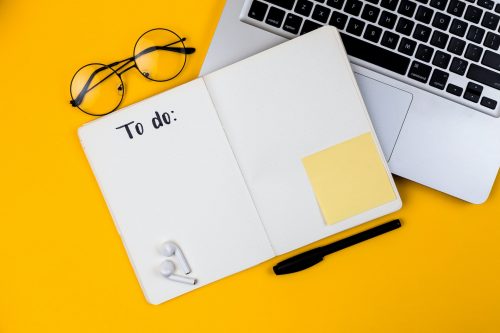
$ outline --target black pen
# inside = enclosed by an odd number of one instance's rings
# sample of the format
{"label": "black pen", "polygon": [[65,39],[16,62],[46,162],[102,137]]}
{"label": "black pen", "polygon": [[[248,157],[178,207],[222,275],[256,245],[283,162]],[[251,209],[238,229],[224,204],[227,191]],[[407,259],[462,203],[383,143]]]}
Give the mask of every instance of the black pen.
{"label": "black pen", "polygon": [[351,246],[383,234],[401,227],[401,223],[399,219],[396,219],[346,238],[324,246],[310,250],[285,260],[274,266],[273,269],[276,275],[288,274],[300,271],[310,267],[322,261],[323,257],[330,254]]}

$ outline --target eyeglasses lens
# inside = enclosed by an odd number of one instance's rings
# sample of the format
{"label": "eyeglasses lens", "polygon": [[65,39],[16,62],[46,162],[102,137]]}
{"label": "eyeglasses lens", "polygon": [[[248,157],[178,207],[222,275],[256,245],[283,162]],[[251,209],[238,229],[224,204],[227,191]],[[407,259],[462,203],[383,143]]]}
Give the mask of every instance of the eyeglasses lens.
{"label": "eyeglasses lens", "polygon": [[81,68],[75,75],[72,81],[71,86],[72,103],[86,113],[94,115],[103,115],[114,111],[120,104],[123,98],[124,90],[123,82],[116,72],[104,65],[100,64],[90,64]]}
{"label": "eyeglasses lens", "polygon": [[181,72],[185,65],[186,61],[185,46],[182,40],[178,35],[171,31],[166,29],[154,29],[147,32],[140,37],[135,46],[134,53],[135,60],[138,70],[147,78],[156,81],[167,81],[173,79]]}

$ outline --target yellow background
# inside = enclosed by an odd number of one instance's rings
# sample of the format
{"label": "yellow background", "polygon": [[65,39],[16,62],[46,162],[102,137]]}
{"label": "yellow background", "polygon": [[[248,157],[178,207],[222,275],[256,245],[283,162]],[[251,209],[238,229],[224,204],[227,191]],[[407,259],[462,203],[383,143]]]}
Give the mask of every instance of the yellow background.
{"label": "yellow background", "polygon": [[124,106],[196,77],[223,5],[222,0],[49,1],[3,0],[0,4],[0,173],[1,177],[0,266],[0,332],[375,332],[500,332],[500,187],[497,183],[488,202],[479,206],[471,205],[403,179],[396,179],[405,206],[400,212],[321,242],[326,243],[389,219],[401,217],[404,228],[331,256],[318,266],[295,275],[280,277],[272,275],[271,268],[281,257],[159,306],[148,305],[144,299],[99,190],[77,140],[76,128],[93,119],[69,107],[69,82],[78,67],[91,62],[109,62],[130,56],[137,37],[150,28],[168,27],[189,38],[187,44],[198,47],[182,76],[173,83],[150,83],[137,73],[129,73],[124,77],[128,90]]}

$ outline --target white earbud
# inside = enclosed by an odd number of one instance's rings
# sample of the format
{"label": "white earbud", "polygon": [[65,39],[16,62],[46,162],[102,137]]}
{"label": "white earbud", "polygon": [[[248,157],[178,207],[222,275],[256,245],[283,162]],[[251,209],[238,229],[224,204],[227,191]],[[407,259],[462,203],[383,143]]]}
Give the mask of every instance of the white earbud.
{"label": "white earbud", "polygon": [[187,274],[191,273],[191,269],[188,263],[186,258],[180,248],[174,243],[170,241],[163,243],[160,250],[161,254],[168,257],[175,256],[177,257],[178,261],[179,264],[184,273]]}
{"label": "white earbud", "polygon": [[178,275],[174,274],[176,268],[174,263],[173,262],[169,260],[165,260],[160,266],[160,273],[165,277],[173,281],[188,284],[193,285],[197,283],[197,279],[185,276]]}

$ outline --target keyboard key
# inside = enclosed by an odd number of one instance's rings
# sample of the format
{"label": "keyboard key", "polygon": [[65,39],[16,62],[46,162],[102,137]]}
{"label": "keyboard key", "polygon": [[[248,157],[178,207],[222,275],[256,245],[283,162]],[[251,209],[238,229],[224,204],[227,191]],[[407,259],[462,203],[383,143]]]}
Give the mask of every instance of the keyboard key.
{"label": "keyboard key", "polygon": [[482,48],[478,46],[473,44],[469,44],[467,47],[465,54],[465,57],[473,61],[479,61],[479,60],[481,57],[483,49]]}
{"label": "keyboard key", "polygon": [[434,87],[443,91],[446,86],[449,77],[449,73],[442,71],[438,69],[435,69],[431,77],[429,84]]}
{"label": "keyboard key", "polygon": [[463,97],[467,100],[471,101],[475,103],[477,103],[479,101],[480,95],[478,95],[474,93],[467,91],[466,91]]}
{"label": "keyboard key", "polygon": [[344,9],[345,12],[352,15],[357,16],[360,14],[363,3],[361,1],[357,0],[347,0],[347,2]]}
{"label": "keyboard key", "polygon": [[500,71],[500,54],[492,52],[493,51],[486,50],[486,51],[483,58],[481,63],[486,66],[496,70]]}
{"label": "keyboard key", "polygon": [[345,34],[341,34],[347,53],[352,56],[376,65],[399,74],[405,75],[410,63],[410,59],[409,58],[385,49],[375,45]]}
{"label": "keyboard key", "polygon": [[480,20],[481,15],[482,17],[483,10],[477,7],[469,5],[467,9],[465,14],[464,18],[469,21],[477,24]]}
{"label": "keyboard key", "polygon": [[448,39],[449,38],[447,34],[435,30],[433,33],[430,43],[431,45],[444,49],[447,43]]}
{"label": "keyboard key", "polygon": [[432,67],[417,61],[413,61],[408,74],[408,77],[415,80],[423,83],[427,83],[428,80],[431,73]]}
{"label": "keyboard key", "polygon": [[495,109],[497,105],[497,101],[494,100],[486,97],[483,97],[480,104],[483,106],[484,106],[491,109]]}
{"label": "keyboard key", "polygon": [[445,69],[447,68],[451,58],[452,57],[448,54],[437,50],[434,56],[432,64],[438,67]]}
{"label": "keyboard key", "polygon": [[397,15],[394,14],[384,10],[381,15],[379,21],[379,25],[383,26],[384,27],[390,29],[394,28],[397,19]]}
{"label": "keyboard key", "polygon": [[477,3],[477,5],[485,8],[490,10],[493,9],[494,5],[494,1],[490,0],[478,0]]}
{"label": "keyboard key", "polygon": [[321,27],[321,25],[309,20],[305,20],[301,31],[301,35],[302,35],[317,29]]}
{"label": "keyboard key", "polygon": [[498,49],[500,45],[500,36],[494,33],[490,32],[488,32],[484,41],[483,45],[494,50],[498,50]]}
{"label": "keyboard key", "polygon": [[432,47],[422,44],[420,44],[417,49],[415,56],[415,58],[426,62],[430,62],[431,59],[433,54],[434,50]]}
{"label": "keyboard key", "polygon": [[469,67],[467,74],[467,78],[489,86],[494,88],[500,90],[500,75],[499,73],[477,65],[472,62]]}
{"label": "keyboard key", "polygon": [[431,19],[434,12],[432,9],[423,6],[419,6],[419,7],[415,16],[415,19],[423,23],[425,23],[427,24],[431,22]]}
{"label": "keyboard key", "polygon": [[382,0],[381,2],[381,6],[385,8],[394,11],[397,7],[397,3],[398,5],[399,0]]}
{"label": "keyboard key", "polygon": [[328,8],[320,5],[316,5],[312,14],[311,18],[322,23],[326,23],[327,22],[331,12],[332,11]]}
{"label": "keyboard key", "polygon": [[483,17],[481,24],[482,26],[492,30],[496,30],[499,22],[500,20],[500,16],[496,15],[492,13],[486,12]]}
{"label": "keyboard key", "polygon": [[465,35],[468,25],[466,22],[456,19],[453,19],[452,23],[449,30],[452,34],[462,37],[465,36]]}
{"label": "keyboard key", "polygon": [[332,7],[336,9],[341,9],[344,3],[344,0],[328,0],[327,3],[327,5]]}
{"label": "keyboard key", "polygon": [[495,12],[500,13],[500,4],[497,4],[495,7]]}
{"label": "keyboard key", "polygon": [[268,8],[268,5],[263,3],[259,1],[253,1],[249,11],[248,16],[256,20],[263,21],[264,18]]}
{"label": "keyboard key", "polygon": [[395,49],[397,45],[399,40],[399,36],[397,34],[387,31],[385,31],[381,42],[382,45],[392,49]]}
{"label": "keyboard key", "polygon": [[274,5],[290,10],[292,9],[295,2],[295,0],[263,0]]}
{"label": "keyboard key", "polygon": [[379,2],[379,0],[366,0],[366,1],[371,3],[374,4],[378,4]]}
{"label": "keyboard key", "polygon": [[457,96],[461,96],[463,92],[463,88],[460,87],[453,84],[448,84],[446,91],[449,93],[450,93]]}
{"label": "keyboard key", "polygon": [[472,82],[469,82],[466,88],[466,91],[469,91],[479,95],[482,93],[483,89],[484,88],[480,85]]}
{"label": "keyboard key", "polygon": [[314,4],[313,3],[313,2],[306,0],[298,0],[294,11],[299,14],[306,16],[309,16],[312,10]]}
{"label": "keyboard key", "polygon": [[366,4],[363,10],[363,12],[361,16],[364,19],[370,22],[374,23],[377,21],[380,11],[380,9],[369,4]]}
{"label": "keyboard key", "polygon": [[369,24],[366,29],[363,38],[364,38],[377,44],[382,34],[382,29],[373,25]]}
{"label": "keyboard key", "polygon": [[470,82],[467,86],[464,96],[464,98],[473,102],[476,103],[478,102],[483,89],[483,87],[477,84]]}
{"label": "keyboard key", "polygon": [[452,37],[449,44],[447,49],[448,51],[457,55],[462,55],[466,45],[466,42],[461,39],[455,38],[457,37]]}
{"label": "keyboard key", "polygon": [[436,8],[440,10],[444,10],[446,6],[447,0],[431,0],[430,2],[430,6]]}
{"label": "keyboard key", "polygon": [[278,28],[282,26],[281,25],[285,16],[285,11],[277,8],[275,7],[271,7],[269,11],[265,22],[270,25]]}
{"label": "keyboard key", "polygon": [[402,53],[407,55],[412,56],[415,50],[417,43],[414,41],[407,38],[402,38],[399,46],[398,51]]}
{"label": "keyboard key", "polygon": [[364,22],[354,18],[351,18],[349,21],[346,31],[355,35],[360,36],[361,36],[362,32],[364,28],[365,24]]}
{"label": "keyboard key", "polygon": [[480,44],[483,39],[485,32],[485,30],[476,26],[473,26],[471,25],[468,32],[466,37],[467,39],[476,43]]}
{"label": "keyboard key", "polygon": [[449,5],[447,9],[447,12],[451,14],[456,16],[461,17],[464,11],[466,6],[465,2],[464,2],[457,0],[451,0]]}
{"label": "keyboard key", "polygon": [[464,75],[466,71],[468,64],[468,62],[462,59],[455,57],[454,57],[451,63],[450,67],[450,71],[459,75]]}
{"label": "keyboard key", "polygon": [[418,23],[413,34],[413,38],[423,42],[427,42],[429,40],[431,33],[432,29],[428,27]]}
{"label": "keyboard key", "polygon": [[401,0],[400,7],[399,5],[398,12],[400,14],[412,18],[416,8],[416,6],[417,6],[415,2],[407,0]]}
{"label": "keyboard key", "polygon": [[342,30],[344,29],[348,19],[348,16],[342,13],[335,11],[332,14],[329,24],[336,27],[337,29]]}
{"label": "keyboard key", "polygon": [[285,22],[283,26],[283,30],[295,34],[299,34],[300,27],[302,23],[303,19],[300,17],[296,15],[289,13],[286,18]]}
{"label": "keyboard key", "polygon": [[444,14],[437,12],[434,17],[432,24],[435,27],[442,30],[447,30],[448,27],[451,19],[451,17],[445,14]]}
{"label": "keyboard key", "polygon": [[403,17],[400,17],[397,24],[396,29],[396,31],[402,34],[409,36],[411,35],[413,29],[414,23],[412,20],[407,19]]}

